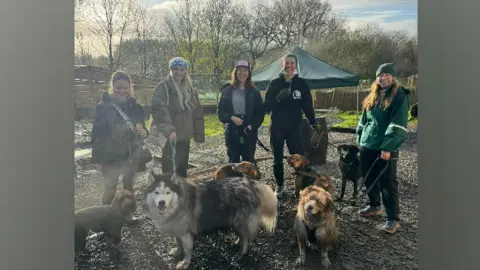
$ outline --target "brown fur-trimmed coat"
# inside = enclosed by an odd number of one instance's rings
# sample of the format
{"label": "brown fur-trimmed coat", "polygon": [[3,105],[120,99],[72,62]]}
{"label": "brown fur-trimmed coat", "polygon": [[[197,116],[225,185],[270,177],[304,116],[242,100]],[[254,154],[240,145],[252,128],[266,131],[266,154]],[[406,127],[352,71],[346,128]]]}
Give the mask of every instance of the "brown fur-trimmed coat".
{"label": "brown fur-trimmed coat", "polygon": [[203,110],[200,104],[198,94],[195,97],[195,107],[192,112],[182,110],[179,104],[179,99],[175,89],[171,82],[165,80],[157,84],[152,98],[151,113],[153,119],[152,126],[155,125],[158,132],[162,133],[167,139],[171,132],[176,131],[177,141],[189,141],[192,137],[195,142],[204,142],[205,138],[204,127],[204,119]]}

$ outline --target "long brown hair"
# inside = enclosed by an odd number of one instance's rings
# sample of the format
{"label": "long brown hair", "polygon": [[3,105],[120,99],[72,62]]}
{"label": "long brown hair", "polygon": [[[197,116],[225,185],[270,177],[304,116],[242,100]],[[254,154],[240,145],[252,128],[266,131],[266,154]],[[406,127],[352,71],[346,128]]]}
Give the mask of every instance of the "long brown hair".
{"label": "long brown hair", "polygon": [[[236,75],[237,71],[237,68],[235,68],[231,74],[231,79],[230,84],[233,86],[238,86],[240,82],[239,81]],[[247,79],[245,83],[245,86],[251,88],[255,88],[254,82],[252,80],[252,74],[250,68],[248,71],[248,75]]]}
{"label": "long brown hair", "polygon": [[[363,104],[363,109],[366,109],[367,111],[371,110],[380,99],[380,87],[376,79],[372,84],[371,86],[371,90],[368,96],[364,99]],[[390,95],[384,99],[382,103],[382,107],[383,109],[387,109],[391,104],[393,98],[397,93],[400,86],[400,85],[398,81],[395,77],[392,80],[392,91]]]}

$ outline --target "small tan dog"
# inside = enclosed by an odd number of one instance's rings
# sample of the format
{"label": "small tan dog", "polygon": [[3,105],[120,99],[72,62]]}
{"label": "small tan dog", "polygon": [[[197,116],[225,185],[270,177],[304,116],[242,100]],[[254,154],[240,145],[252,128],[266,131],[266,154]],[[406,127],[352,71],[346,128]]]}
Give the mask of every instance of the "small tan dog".
{"label": "small tan dog", "polygon": [[123,226],[128,220],[132,213],[136,211],[137,205],[133,193],[125,189],[117,191],[111,205],[93,206],[76,211],[74,215],[75,225],[75,250],[85,249],[87,236],[89,231],[97,232],[98,233],[103,232],[107,238],[110,245],[118,245],[121,240],[121,230]]}
{"label": "small tan dog", "polygon": [[245,175],[253,179],[258,180],[262,177],[257,166],[250,162],[246,161],[243,161],[239,163],[231,163],[220,166],[216,171],[214,175],[214,180],[223,179],[227,177],[235,177]]}
{"label": "small tan dog", "polygon": [[297,198],[299,197],[301,190],[309,186],[315,185],[323,188],[327,191],[333,196],[334,194],[334,182],[330,176],[323,175],[316,171],[314,169],[310,164],[309,160],[305,157],[298,154],[294,154],[287,156],[287,162],[295,171],[296,176],[294,181],[295,189],[295,194]]}
{"label": "small tan dog", "polygon": [[315,250],[321,249],[322,255],[322,264],[325,268],[329,268],[331,264],[328,256],[328,252],[333,245],[338,241],[339,233],[336,222],[334,202],[331,194],[320,187],[314,186],[308,186],[301,192],[299,201],[297,205],[297,212],[294,223],[294,230],[297,237],[299,252],[299,256],[296,261],[296,265],[303,265],[306,260],[306,248],[307,244]]}

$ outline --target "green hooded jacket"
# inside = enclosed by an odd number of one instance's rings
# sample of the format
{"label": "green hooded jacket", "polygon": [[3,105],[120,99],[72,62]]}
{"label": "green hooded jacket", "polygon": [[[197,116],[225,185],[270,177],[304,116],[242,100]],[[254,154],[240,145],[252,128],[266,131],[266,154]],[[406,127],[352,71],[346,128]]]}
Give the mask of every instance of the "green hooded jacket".
{"label": "green hooded jacket", "polygon": [[[393,98],[391,105],[387,109],[382,109],[379,102],[368,112],[365,108],[363,111],[359,122],[356,128],[357,140],[357,144],[363,147],[374,150],[380,150],[390,152],[397,152],[406,138],[408,130],[407,131],[409,103],[409,97],[410,91],[402,87],[399,87],[397,93]],[[388,97],[391,93],[392,89],[391,87],[385,91],[385,97]]]}

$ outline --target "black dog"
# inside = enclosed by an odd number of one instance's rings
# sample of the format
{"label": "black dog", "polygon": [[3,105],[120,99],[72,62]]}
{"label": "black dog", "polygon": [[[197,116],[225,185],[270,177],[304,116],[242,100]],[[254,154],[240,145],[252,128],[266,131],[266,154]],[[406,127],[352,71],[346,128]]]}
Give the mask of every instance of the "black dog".
{"label": "black dog", "polygon": [[410,109],[410,114],[411,116],[410,120],[418,118],[418,103],[414,104]]}
{"label": "black dog", "polygon": [[337,150],[340,156],[339,161],[339,166],[341,174],[342,185],[341,189],[341,193],[339,197],[337,197],[337,201],[343,200],[345,192],[347,181],[349,180],[353,182],[353,187],[354,191],[351,200],[353,202],[355,201],[358,194],[358,182],[361,177],[360,164],[360,160],[358,156],[360,150],[357,146],[348,144],[338,145]]}

